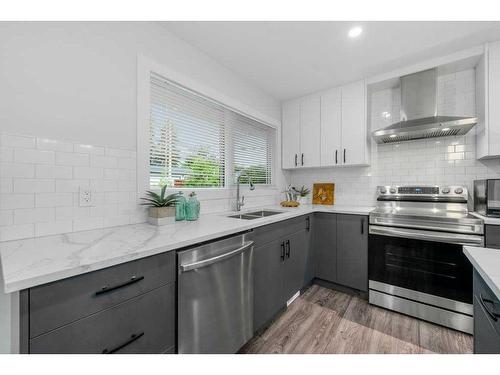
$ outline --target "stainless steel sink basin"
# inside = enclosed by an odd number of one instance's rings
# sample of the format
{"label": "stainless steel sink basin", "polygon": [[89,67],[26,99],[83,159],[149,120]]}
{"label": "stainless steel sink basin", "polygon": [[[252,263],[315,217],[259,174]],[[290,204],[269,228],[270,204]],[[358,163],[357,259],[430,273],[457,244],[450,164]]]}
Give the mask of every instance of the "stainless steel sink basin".
{"label": "stainless steel sink basin", "polygon": [[251,220],[265,217],[283,213],[282,211],[262,210],[258,210],[260,211],[254,211],[240,214],[230,215],[227,217],[234,218],[247,220]]}

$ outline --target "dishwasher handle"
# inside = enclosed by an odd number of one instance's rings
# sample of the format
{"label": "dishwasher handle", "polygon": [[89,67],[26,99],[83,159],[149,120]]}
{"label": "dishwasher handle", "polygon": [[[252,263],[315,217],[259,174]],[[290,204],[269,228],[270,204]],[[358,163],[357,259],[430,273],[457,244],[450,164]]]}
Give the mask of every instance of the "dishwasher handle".
{"label": "dishwasher handle", "polygon": [[243,252],[252,247],[255,241],[249,241],[244,243],[241,247],[222,254],[208,259],[179,266],[181,273],[190,271],[196,269],[202,268],[208,266],[212,264],[217,263],[234,256]]}

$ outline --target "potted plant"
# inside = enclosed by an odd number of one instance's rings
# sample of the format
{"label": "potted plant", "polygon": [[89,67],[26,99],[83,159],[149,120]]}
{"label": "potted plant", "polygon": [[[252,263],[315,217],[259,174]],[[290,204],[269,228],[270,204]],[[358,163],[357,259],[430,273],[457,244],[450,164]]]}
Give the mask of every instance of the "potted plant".
{"label": "potted plant", "polygon": [[175,206],[178,200],[179,196],[177,193],[165,196],[166,189],[166,185],[162,187],[160,194],[150,191],[146,191],[146,197],[142,197],[143,202],[142,205],[148,206],[149,215],[148,216],[148,222],[152,224],[158,225],[173,224],[175,221]]}
{"label": "potted plant", "polygon": [[309,189],[304,186],[303,186],[299,189],[294,188],[294,189],[298,196],[298,202],[303,204],[305,202],[305,198],[310,194],[310,189]]}

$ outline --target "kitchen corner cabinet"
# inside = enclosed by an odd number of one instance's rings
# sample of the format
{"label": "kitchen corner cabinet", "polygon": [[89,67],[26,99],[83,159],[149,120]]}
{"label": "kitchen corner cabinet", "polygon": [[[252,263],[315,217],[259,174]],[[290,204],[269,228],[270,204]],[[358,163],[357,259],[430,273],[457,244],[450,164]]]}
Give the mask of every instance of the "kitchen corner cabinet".
{"label": "kitchen corner cabinet", "polygon": [[317,278],[366,292],[368,288],[368,221],[366,216],[360,215],[318,213],[315,218],[314,249],[315,253],[316,269],[315,274]]}
{"label": "kitchen corner cabinet", "polygon": [[473,277],[473,285],[474,295],[473,299],[474,313],[474,354],[500,354],[500,302],[475,269]]}
{"label": "kitchen corner cabinet", "polygon": [[312,222],[312,216],[308,215],[261,227],[255,229],[254,268],[254,330],[257,331],[273,318],[293,295],[311,281],[313,277],[313,262],[310,244],[310,238]]}
{"label": "kitchen corner cabinet", "polygon": [[476,157],[479,159],[496,158],[500,157],[500,108],[497,104],[500,99],[500,42],[485,44],[485,52],[476,66],[476,104],[478,119],[478,123],[476,126]]}
{"label": "kitchen corner cabinet", "polygon": [[366,105],[365,82],[360,81],[329,90],[323,93],[292,100],[283,104],[282,119],[282,165],[284,169],[290,169],[308,167],[315,167],[361,165],[367,165],[369,161],[369,146],[366,127]]}
{"label": "kitchen corner cabinet", "polygon": [[169,353],[175,351],[175,252],[172,251],[126,263],[21,291],[20,298],[20,311],[21,353],[93,354],[104,353]]}

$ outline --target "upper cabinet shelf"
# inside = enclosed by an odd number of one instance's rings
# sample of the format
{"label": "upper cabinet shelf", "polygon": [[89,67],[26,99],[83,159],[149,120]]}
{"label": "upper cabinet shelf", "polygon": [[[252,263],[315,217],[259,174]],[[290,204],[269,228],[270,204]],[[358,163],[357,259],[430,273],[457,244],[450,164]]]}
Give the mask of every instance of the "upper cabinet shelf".
{"label": "upper cabinet shelf", "polygon": [[366,90],[364,81],[359,81],[341,87],[335,88],[325,92],[289,101],[283,104],[282,119],[282,168],[287,169],[335,166],[369,165],[369,141],[367,135],[366,106]]}

